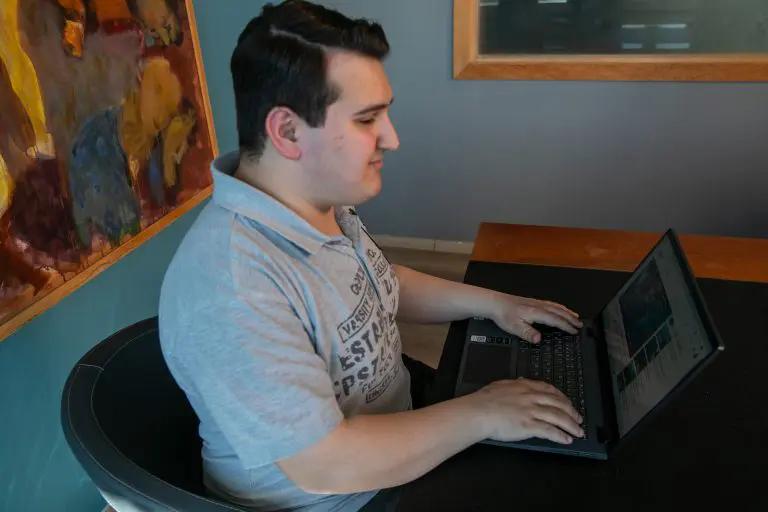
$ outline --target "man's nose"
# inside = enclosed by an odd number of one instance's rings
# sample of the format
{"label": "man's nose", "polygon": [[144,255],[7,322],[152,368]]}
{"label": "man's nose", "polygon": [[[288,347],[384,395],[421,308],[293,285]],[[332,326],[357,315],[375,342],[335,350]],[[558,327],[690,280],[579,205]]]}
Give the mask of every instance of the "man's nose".
{"label": "man's nose", "polygon": [[379,147],[384,150],[391,151],[397,150],[399,146],[399,138],[388,114],[385,117],[385,119],[380,136]]}

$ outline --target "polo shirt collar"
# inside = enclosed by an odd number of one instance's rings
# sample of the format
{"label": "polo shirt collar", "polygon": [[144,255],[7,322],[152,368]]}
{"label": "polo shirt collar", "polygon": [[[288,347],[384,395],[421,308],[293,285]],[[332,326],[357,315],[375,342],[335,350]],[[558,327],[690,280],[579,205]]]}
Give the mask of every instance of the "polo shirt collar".
{"label": "polo shirt collar", "polygon": [[[234,177],[239,164],[239,151],[234,151],[216,158],[211,165],[214,189],[212,199],[215,204],[252,220],[266,227],[310,254],[316,254],[324,244],[339,238],[326,235],[318,230],[288,207],[268,194]],[[347,207],[337,207],[335,212],[336,218],[345,233],[357,237],[359,232],[359,221],[354,210]],[[351,232],[346,232],[352,226]]]}

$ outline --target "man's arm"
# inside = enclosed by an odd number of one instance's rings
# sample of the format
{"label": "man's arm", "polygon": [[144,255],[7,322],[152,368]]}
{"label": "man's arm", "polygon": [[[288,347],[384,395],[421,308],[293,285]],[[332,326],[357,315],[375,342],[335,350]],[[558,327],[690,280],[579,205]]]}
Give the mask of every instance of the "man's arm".
{"label": "man's arm", "polygon": [[535,322],[553,326],[572,333],[581,326],[578,315],[564,306],[551,302],[515,296],[479,287],[431,276],[400,265],[392,265],[400,283],[400,299],[397,319],[418,323],[440,323],[480,316],[492,319],[502,328],[520,336],[529,341],[538,341],[538,332],[530,325]]}
{"label": "man's arm", "polygon": [[[567,444],[584,433],[579,425],[582,420],[567,398],[553,386],[542,382],[520,379],[495,382],[475,393],[417,410],[391,414],[362,415],[346,419],[323,440],[296,455],[277,462],[285,474],[303,490],[313,493],[351,493],[396,486],[416,479],[446,459],[478,441],[488,438],[504,441],[513,441],[536,437]],[[538,333],[530,324],[537,322],[552,325],[571,332],[580,326],[578,315],[562,305],[510,295],[430,276],[396,264],[394,268],[400,283],[399,318],[422,323],[451,321],[477,315],[491,318],[504,329],[536,342]]]}
{"label": "man's arm", "polygon": [[362,415],[346,419],[323,440],[299,453],[277,463],[287,476],[298,486],[307,492],[319,494],[334,494],[359,492],[395,486],[414,480],[454,454],[479,441],[488,438],[504,441],[515,441],[535,436],[561,443],[570,443],[572,438],[584,435],[579,425],[582,420],[566,398],[552,386],[542,382],[520,379],[495,382],[475,393],[417,410],[378,415]]}

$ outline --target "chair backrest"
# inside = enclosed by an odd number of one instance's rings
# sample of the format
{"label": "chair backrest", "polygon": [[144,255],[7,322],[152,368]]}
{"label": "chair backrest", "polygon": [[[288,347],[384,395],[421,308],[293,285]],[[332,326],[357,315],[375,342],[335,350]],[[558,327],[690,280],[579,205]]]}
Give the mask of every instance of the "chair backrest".
{"label": "chair backrest", "polygon": [[230,511],[244,509],[206,497],[202,482],[201,441],[198,435],[198,420],[186,397],[170,374],[161,353],[155,317],[137,323],[118,332],[100,343],[85,355],[72,370],[63,390],[61,417],[64,434],[74,454],[96,485],[105,495],[118,497],[141,510],[169,510]]}

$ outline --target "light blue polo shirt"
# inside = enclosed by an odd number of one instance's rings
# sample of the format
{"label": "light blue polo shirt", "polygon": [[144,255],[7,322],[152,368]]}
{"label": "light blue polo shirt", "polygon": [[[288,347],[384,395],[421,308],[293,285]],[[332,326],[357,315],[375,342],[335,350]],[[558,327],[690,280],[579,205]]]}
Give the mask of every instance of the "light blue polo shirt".
{"label": "light blue polo shirt", "polygon": [[161,348],[169,367],[200,419],[205,484],[214,494],[243,506],[264,510],[295,509],[316,511],[357,510],[373,497],[374,492],[345,495],[316,495],[303,492],[286,477],[275,461],[290,457],[324,438],[345,418],[363,414],[399,412],[410,408],[410,377],[401,360],[401,339],[394,319],[398,309],[399,287],[396,275],[352,208],[336,207],[336,218],[345,236],[330,237],[322,233],[277,200],[232,176],[239,162],[237,152],[218,158],[212,165],[214,188],[212,201],[203,209],[177,250],[162,285],[159,314]]}

